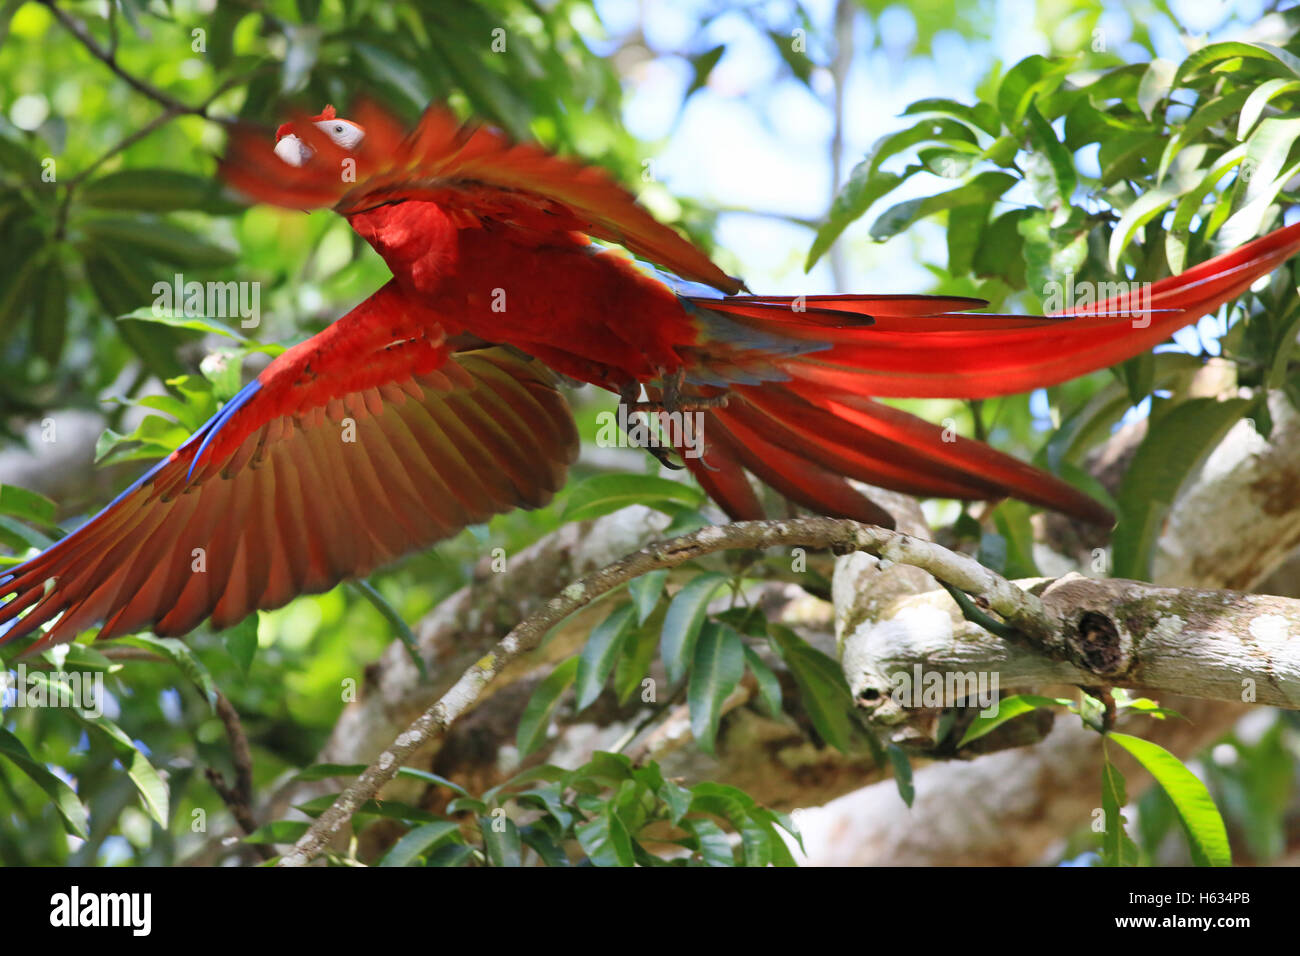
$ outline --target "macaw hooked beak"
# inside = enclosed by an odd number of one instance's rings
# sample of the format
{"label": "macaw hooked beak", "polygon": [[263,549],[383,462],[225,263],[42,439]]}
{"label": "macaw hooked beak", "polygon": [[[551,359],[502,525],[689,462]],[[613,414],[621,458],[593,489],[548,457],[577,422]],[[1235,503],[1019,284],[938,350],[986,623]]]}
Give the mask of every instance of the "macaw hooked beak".
{"label": "macaw hooked beak", "polygon": [[313,151],[294,134],[289,133],[279,139],[274,148],[275,155],[291,166],[300,167],[313,155]]}

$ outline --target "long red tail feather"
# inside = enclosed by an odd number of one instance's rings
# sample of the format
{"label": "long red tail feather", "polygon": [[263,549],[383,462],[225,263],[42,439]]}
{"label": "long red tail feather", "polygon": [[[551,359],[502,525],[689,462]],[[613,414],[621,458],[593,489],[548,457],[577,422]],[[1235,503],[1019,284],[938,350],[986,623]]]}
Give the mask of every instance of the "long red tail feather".
{"label": "long red tail feather", "polygon": [[[785,324],[802,309],[849,314],[840,329],[823,324],[816,330],[831,347],[801,356],[783,365],[791,376],[813,385],[844,390],[862,396],[922,398],[984,398],[1023,392],[1055,384],[1127,360],[1168,339],[1173,332],[1242,294],[1256,281],[1300,251],[1299,223],[1280,229],[1229,252],[1154,283],[1147,289],[1043,316],[1009,316],[957,311],[977,307],[982,301],[958,297],[845,295],[794,297],[736,297],[690,300],[699,305],[752,324],[760,309],[767,309],[772,323]],[[869,316],[875,321],[867,325],[853,316]]]}

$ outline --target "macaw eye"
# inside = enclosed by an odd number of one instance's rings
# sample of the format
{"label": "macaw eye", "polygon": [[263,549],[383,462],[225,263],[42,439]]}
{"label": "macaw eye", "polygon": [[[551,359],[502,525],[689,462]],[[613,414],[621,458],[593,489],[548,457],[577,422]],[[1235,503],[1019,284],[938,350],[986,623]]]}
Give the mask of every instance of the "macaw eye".
{"label": "macaw eye", "polygon": [[343,133],[345,128],[341,125],[336,125],[334,128],[334,132],[339,133]]}

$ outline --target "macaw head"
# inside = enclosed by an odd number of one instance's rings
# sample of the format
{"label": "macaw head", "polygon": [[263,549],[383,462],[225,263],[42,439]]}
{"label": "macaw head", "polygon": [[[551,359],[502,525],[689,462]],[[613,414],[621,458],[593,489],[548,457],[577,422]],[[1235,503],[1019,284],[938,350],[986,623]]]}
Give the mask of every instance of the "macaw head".
{"label": "macaw head", "polygon": [[[341,148],[350,151],[355,151],[365,136],[364,128],[357,123],[336,116],[333,105],[327,105],[320,114],[310,119],[311,123]],[[283,161],[293,166],[301,166],[313,155],[313,150],[296,135],[293,122],[282,124],[277,131],[274,152]]]}

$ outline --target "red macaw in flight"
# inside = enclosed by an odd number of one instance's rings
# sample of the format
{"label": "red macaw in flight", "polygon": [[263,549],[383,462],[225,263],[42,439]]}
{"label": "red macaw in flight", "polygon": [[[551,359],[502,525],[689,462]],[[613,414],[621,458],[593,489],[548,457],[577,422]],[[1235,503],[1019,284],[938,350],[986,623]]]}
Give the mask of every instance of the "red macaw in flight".
{"label": "red macaw in flight", "polygon": [[[579,444],[571,415],[549,369],[636,401],[642,388],[657,407],[703,413],[704,456],[683,459],[707,493],[735,520],[765,516],[746,472],[801,505],[823,514],[891,525],[890,515],[849,483],[852,479],[912,494],[972,500],[1013,497],[1094,522],[1110,523],[1109,512],[1068,483],[978,442],[952,436],[873,397],[991,397],[1054,384],[1139,354],[1242,292],[1300,249],[1300,225],[1289,226],[1156,284],[1140,317],[1129,302],[1109,301],[1046,318],[965,312],[987,304],[974,298],[917,295],[755,296],[676,232],[655,220],[605,173],[431,108],[409,135],[381,108],[363,104],[354,123],[326,110],[280,127],[274,149],[252,128],[235,129],[220,170],[227,183],[254,199],[295,209],[333,208],[384,257],[395,278],[327,329],[281,354],[169,458],[153,467],[89,522],[0,579],[0,641],[16,639],[54,620],[32,649],[64,642],[102,621],[101,639],[150,628],[159,635],[182,635],[208,617],[216,629],[359,575],[504,510],[544,505],[561,485]],[[610,241],[666,271],[650,270],[592,240]],[[342,441],[342,423],[351,419],[355,441]]]}

